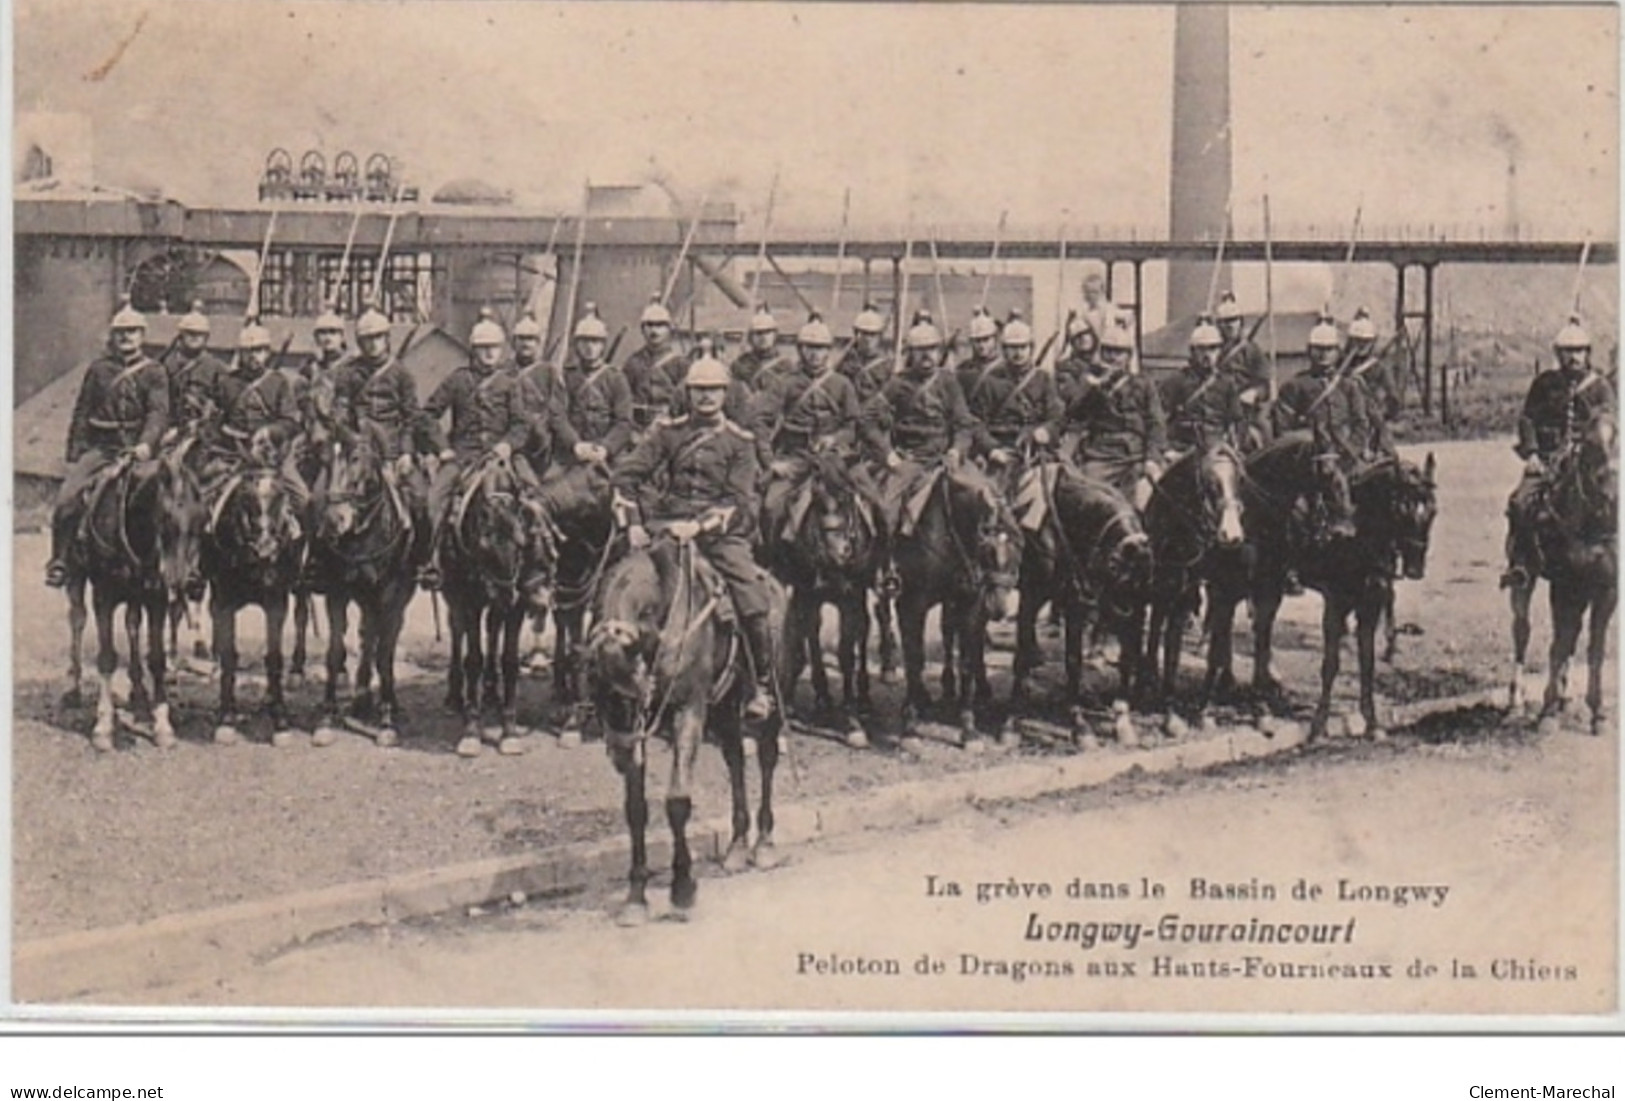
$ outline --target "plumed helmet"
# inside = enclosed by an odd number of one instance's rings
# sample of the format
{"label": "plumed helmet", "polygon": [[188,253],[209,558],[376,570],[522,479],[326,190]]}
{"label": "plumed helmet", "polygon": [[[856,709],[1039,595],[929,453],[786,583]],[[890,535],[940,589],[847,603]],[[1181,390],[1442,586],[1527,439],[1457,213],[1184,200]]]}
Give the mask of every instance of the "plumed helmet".
{"label": "plumed helmet", "polygon": [[596,306],[591,302],[585,306],[583,315],[576,325],[573,334],[574,339],[581,339],[585,338],[607,340],[608,336],[607,327],[598,315]]}
{"label": "plumed helmet", "polygon": [[1009,347],[1030,346],[1033,342],[1033,336],[1031,328],[1024,320],[1020,312],[1012,310],[1002,330],[1002,344]]}
{"label": "plumed helmet", "polygon": [[938,329],[926,319],[917,321],[909,330],[907,336],[907,345],[909,349],[932,349],[940,347],[942,339]]}
{"label": "plumed helmet", "polygon": [[1193,349],[1208,347],[1214,348],[1221,347],[1223,343],[1222,336],[1210,317],[1204,315],[1199,318],[1190,338],[1190,345]]}
{"label": "plumed helmet", "polygon": [[1341,342],[1341,336],[1334,322],[1331,317],[1323,314],[1311,330],[1308,336],[1308,345],[1309,349],[1320,348],[1337,348]]}
{"label": "plumed helmet", "polygon": [[534,313],[526,312],[515,325],[513,333],[514,337],[529,337],[540,338],[542,334],[542,329]]}
{"label": "plumed helmet", "polygon": [[693,388],[727,388],[731,378],[728,370],[717,358],[707,355],[697,359],[690,365],[684,380],[685,386]]}
{"label": "plumed helmet", "polygon": [[245,351],[261,348],[269,348],[271,344],[271,339],[269,331],[259,324],[258,319],[250,319],[239,332],[238,339],[238,348]]}
{"label": "plumed helmet", "polygon": [[1091,322],[1085,317],[1081,315],[1076,315],[1069,320],[1067,328],[1067,337],[1069,341],[1086,333],[1094,334],[1098,337]]}
{"label": "plumed helmet", "polygon": [[1358,307],[1348,327],[1348,335],[1351,340],[1358,340],[1375,341],[1377,337],[1376,327],[1368,311],[1363,307]]}
{"label": "plumed helmet", "polygon": [[866,303],[854,320],[853,327],[855,332],[877,334],[883,331],[885,324],[884,319],[872,303]]}
{"label": "plumed helmet", "polygon": [[1127,319],[1120,314],[1109,320],[1101,337],[1101,347],[1106,350],[1132,351],[1134,347],[1134,335],[1127,323]]}
{"label": "plumed helmet", "polygon": [[753,333],[762,332],[771,332],[776,334],[779,330],[778,323],[771,311],[764,305],[758,307],[749,324],[749,331]]}
{"label": "plumed helmet", "polygon": [[669,310],[658,296],[654,296],[642,312],[640,316],[640,324],[662,324],[669,325],[673,324],[673,318]]}
{"label": "plumed helmet", "polygon": [[1215,315],[1216,320],[1220,322],[1243,319],[1243,314],[1237,302],[1233,292],[1226,291],[1221,298],[1216,308]]}
{"label": "plumed helmet", "polygon": [[998,330],[997,325],[985,309],[978,309],[969,324],[968,333],[970,339],[975,340],[998,336]]}
{"label": "plumed helmet", "polygon": [[797,343],[801,345],[828,347],[833,344],[833,338],[830,330],[818,313],[814,312],[809,316],[809,320],[800,330],[797,337]]}
{"label": "plumed helmet", "polygon": [[490,308],[482,308],[480,318],[472,328],[470,342],[471,347],[499,346],[505,343],[506,337],[502,328],[497,322]]}
{"label": "plumed helmet", "polygon": [[203,312],[203,304],[201,300],[192,302],[190,311],[179,319],[178,326],[178,332],[208,335],[210,331],[210,324],[208,318]]}
{"label": "plumed helmet", "polygon": [[1582,325],[1578,315],[1571,315],[1566,323],[1555,336],[1553,346],[1555,350],[1572,349],[1589,349],[1592,345],[1591,338]]}
{"label": "plumed helmet", "polygon": [[387,335],[390,330],[390,324],[387,318],[377,309],[369,308],[359,318],[356,325],[356,337],[360,338]]}
{"label": "plumed helmet", "polygon": [[120,301],[120,307],[111,319],[110,326],[111,330],[130,329],[139,329],[143,330],[147,328],[147,321],[143,314],[133,308],[128,296],[123,296]]}
{"label": "plumed helmet", "polygon": [[328,331],[336,331],[342,333],[346,327],[342,318],[334,311],[328,310],[321,314],[315,322],[313,331],[317,333]]}

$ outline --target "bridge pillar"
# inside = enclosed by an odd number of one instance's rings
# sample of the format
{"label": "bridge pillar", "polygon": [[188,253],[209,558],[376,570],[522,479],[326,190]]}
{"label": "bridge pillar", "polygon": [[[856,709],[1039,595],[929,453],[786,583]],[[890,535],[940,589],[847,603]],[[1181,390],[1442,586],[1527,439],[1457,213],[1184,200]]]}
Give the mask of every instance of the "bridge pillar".
{"label": "bridge pillar", "polygon": [[1136,354],[1140,351],[1143,338],[1144,319],[1143,314],[1143,259],[1136,258],[1132,261],[1133,271],[1135,330]]}
{"label": "bridge pillar", "polygon": [[[1396,285],[1395,319],[1396,331],[1403,329],[1412,378],[1417,379],[1422,415],[1431,417],[1433,407],[1433,368],[1434,272],[1438,262],[1422,262],[1398,259],[1394,264],[1397,276]],[[1408,275],[1411,267],[1421,267],[1423,276],[1423,298],[1420,309],[1410,306],[1408,291]],[[1410,325],[1412,321],[1420,323],[1420,374],[1417,373],[1417,350],[1412,343]]]}
{"label": "bridge pillar", "polygon": [[1434,272],[1436,265],[1432,263],[1423,264],[1424,278],[1424,296],[1422,314],[1423,340],[1423,415],[1432,415],[1433,368]]}

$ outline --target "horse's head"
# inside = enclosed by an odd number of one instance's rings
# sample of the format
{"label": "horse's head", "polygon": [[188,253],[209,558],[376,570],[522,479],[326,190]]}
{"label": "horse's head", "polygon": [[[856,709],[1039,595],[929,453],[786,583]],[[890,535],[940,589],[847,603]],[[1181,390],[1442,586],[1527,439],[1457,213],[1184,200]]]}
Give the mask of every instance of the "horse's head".
{"label": "horse's head", "polygon": [[318,521],[318,535],[325,541],[337,541],[355,535],[361,527],[363,508],[367,503],[375,501],[383,491],[382,474],[377,455],[369,449],[363,448],[353,451],[335,443],[328,473],[327,488]]}
{"label": "horse's head", "polygon": [[235,491],[230,520],[237,544],[252,568],[270,568],[278,564],[304,538],[301,522],[291,497],[277,472],[270,469],[259,469],[247,473]]}
{"label": "horse's head", "polygon": [[1618,469],[1617,419],[1612,412],[1604,412],[1592,418],[1580,440],[1578,459],[1581,476],[1588,479],[1595,492],[1612,508],[1617,507]]}
{"label": "horse's head", "polygon": [[1199,484],[1201,488],[1205,528],[1213,532],[1218,544],[1225,547],[1237,546],[1244,541],[1241,489],[1241,463],[1235,452],[1225,445],[1209,450],[1201,461]]}
{"label": "horse's head", "polygon": [[810,485],[811,498],[804,537],[814,541],[813,557],[837,571],[845,571],[861,565],[873,543],[872,537],[859,511],[861,507],[857,491],[838,454],[814,455],[815,472]]}
{"label": "horse's head", "polygon": [[659,617],[664,616],[664,596],[659,571],[650,553],[636,550],[613,566],[605,577],[595,610],[595,624],[581,647],[596,718],[602,726],[606,747],[618,770],[624,771],[643,737],[656,687],[654,661],[658,645]]}
{"label": "horse's head", "polygon": [[1431,528],[1437,513],[1435,473],[1436,465],[1434,456],[1430,451],[1422,468],[1402,460],[1394,464],[1387,506],[1388,519],[1404,578],[1418,580],[1424,577]]}
{"label": "horse's head", "polygon": [[969,538],[968,552],[976,579],[977,596],[988,619],[996,621],[1016,616],[1019,595],[1019,579],[1023,534],[1010,509],[993,485],[984,478],[970,479],[960,475],[947,478],[954,531],[961,538]]}
{"label": "horse's head", "polygon": [[202,599],[204,585],[200,564],[200,549],[207,521],[207,511],[201,488],[186,461],[192,440],[162,456],[158,464],[157,534],[160,575],[172,602]]}

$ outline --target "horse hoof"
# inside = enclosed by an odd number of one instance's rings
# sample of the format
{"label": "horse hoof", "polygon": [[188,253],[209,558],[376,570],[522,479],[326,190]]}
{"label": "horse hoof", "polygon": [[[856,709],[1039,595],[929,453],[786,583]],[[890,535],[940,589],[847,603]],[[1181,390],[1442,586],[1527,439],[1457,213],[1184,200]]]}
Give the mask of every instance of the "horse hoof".
{"label": "horse hoof", "polygon": [[1012,750],[1020,748],[1022,744],[1022,737],[1021,732],[1014,719],[1006,721],[1002,728],[998,737],[998,745],[1001,750]]}
{"label": "horse hoof", "polygon": [[1325,718],[1317,717],[1310,723],[1306,739],[1306,743],[1313,743],[1325,740],[1328,734],[1328,723]]}
{"label": "horse hoof", "polygon": [[784,857],[770,839],[761,839],[750,852],[750,862],[757,871],[767,871],[778,867],[783,863]]}
{"label": "horse hoof", "polygon": [[860,727],[854,726],[845,734],[844,743],[849,749],[858,750],[865,750],[870,748],[870,742],[865,731]]}
{"label": "horse hoof", "polygon": [[339,733],[332,725],[325,723],[316,728],[312,736],[312,746],[318,748],[324,748],[334,745],[338,739]]}
{"label": "horse hoof", "polygon": [[583,736],[580,730],[568,729],[559,734],[558,743],[561,748],[570,749],[579,748],[583,742]]}
{"label": "horse hoof", "polygon": [[94,749],[101,753],[111,752],[115,747],[111,733],[94,732],[91,739],[91,744]]}
{"label": "horse hoof", "polygon": [[1386,728],[1380,725],[1373,725],[1369,727],[1369,737],[1376,742],[1386,742],[1389,738],[1389,734]]}
{"label": "horse hoof", "polygon": [[1555,713],[1550,713],[1540,717],[1536,729],[1539,736],[1543,738],[1552,737],[1561,732],[1561,717]]}
{"label": "horse hoof", "polygon": [[172,749],[179,743],[173,728],[155,728],[153,736],[154,746],[160,749]]}
{"label": "horse hoof", "polygon": [[1116,716],[1113,723],[1113,730],[1114,736],[1119,745],[1125,748],[1133,748],[1139,745],[1138,731],[1131,717],[1125,712]]}
{"label": "horse hoof", "polygon": [[966,753],[974,755],[986,754],[988,747],[987,741],[978,734],[962,736],[961,747]]}
{"label": "horse hoof", "polygon": [[212,657],[209,647],[200,639],[194,641],[192,652],[192,657],[199,660],[205,661],[209,661]]}
{"label": "horse hoof", "polygon": [[457,743],[456,754],[465,758],[477,758],[482,752],[483,744],[480,738],[475,736],[465,736]]}
{"label": "horse hoof", "polygon": [[898,679],[898,673],[895,668],[883,666],[879,672],[878,678],[880,683],[884,685],[893,685],[897,683]]}
{"label": "horse hoof", "polygon": [[923,755],[925,747],[924,741],[917,736],[907,735],[900,740],[899,747],[902,752],[909,756],[917,758]]}
{"label": "horse hoof", "polygon": [[697,896],[697,882],[691,878],[673,882],[670,893],[671,904],[677,911],[685,911],[690,909],[694,906]]}
{"label": "horse hoof", "polygon": [[1164,732],[1167,737],[1174,740],[1179,740],[1188,736],[1190,732],[1189,724],[1177,714],[1170,712],[1163,725]]}
{"label": "horse hoof", "polygon": [[1362,714],[1354,713],[1343,717],[1343,725],[1345,736],[1353,738],[1358,738],[1366,735],[1370,726]]}
{"label": "horse hoof", "polygon": [[741,839],[735,839],[730,844],[721,861],[722,870],[729,875],[739,874],[744,871],[751,861],[751,855],[745,842]]}
{"label": "horse hoof", "polygon": [[649,919],[649,909],[646,903],[629,901],[623,904],[619,909],[616,915],[616,924],[623,928],[634,928],[641,927],[647,924]]}
{"label": "horse hoof", "polygon": [[306,680],[306,673],[302,666],[288,669],[286,676],[287,684],[291,687],[303,685]]}
{"label": "horse hoof", "polygon": [[378,748],[393,748],[397,746],[399,741],[397,732],[392,727],[381,727],[375,735],[375,743]]}
{"label": "horse hoof", "polygon": [[1217,732],[1218,728],[1218,723],[1216,718],[1211,714],[1205,713],[1201,716],[1199,725],[1201,733],[1205,735],[1211,735]]}
{"label": "horse hoof", "polygon": [[282,729],[274,732],[271,737],[271,745],[275,748],[283,749],[295,747],[303,739],[303,732],[291,729]]}
{"label": "horse hoof", "polygon": [[1589,732],[1592,737],[1600,737],[1604,735],[1608,728],[1608,723],[1605,716],[1598,715],[1593,717],[1589,724]]}
{"label": "horse hoof", "polygon": [[225,746],[231,746],[241,744],[244,739],[241,733],[234,727],[228,724],[223,724],[216,727],[213,734],[213,740],[216,745]]}
{"label": "horse hoof", "polygon": [[500,755],[509,756],[517,756],[524,755],[527,750],[527,743],[525,739],[517,736],[506,736],[498,743],[498,751]]}

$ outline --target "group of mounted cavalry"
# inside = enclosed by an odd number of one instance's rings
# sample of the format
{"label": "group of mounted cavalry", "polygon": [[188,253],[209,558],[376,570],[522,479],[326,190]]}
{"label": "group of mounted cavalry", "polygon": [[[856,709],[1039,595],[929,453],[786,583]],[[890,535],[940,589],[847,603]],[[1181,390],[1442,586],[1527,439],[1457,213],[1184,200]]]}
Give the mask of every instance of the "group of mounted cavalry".
{"label": "group of mounted cavalry", "polygon": [[[1075,313],[1039,352],[1025,320],[972,316],[964,360],[923,312],[886,348],[890,320],[865,307],[842,350],[815,314],[785,353],[773,315],[756,311],[741,355],[725,366],[707,339],[685,353],[659,300],[640,317],[645,344],[617,367],[605,325],[590,304],[574,327],[562,371],[543,352],[542,326],[526,314],[509,337],[488,313],[472,328],[470,359],[420,404],[412,376],[392,352],[389,320],[371,309],[355,322],[356,353],[346,355],[344,321],[329,313],[315,323],[316,356],[295,372],[273,367],[269,333],[250,319],[229,368],[207,352],[209,321],[195,308],[158,361],[143,353],[144,318],[126,305],[113,318],[107,353],[90,366],[75,410],[46,581],[69,588],[75,686],[88,580],[101,642],[95,746],[112,748],[113,609],[127,605],[134,709],[150,705],[135,654],[146,616],[154,741],[175,741],[165,691],[165,622],[208,586],[221,695],[217,741],[237,740],[235,612],[256,603],[265,611],[267,702],[274,728],[285,722],[281,644],[285,614],[299,593],[325,593],[330,634],[322,736],[337,726],[348,605],[362,617],[355,704],[381,743],[395,740],[394,651],[415,587],[444,592],[452,631],[448,702],[466,718],[460,753],[480,751],[482,704],[501,710],[499,745],[513,747],[520,632],[526,617],[551,612],[556,622],[555,701],[569,705],[568,736],[592,713],[626,785],[641,868],[644,746],[651,732],[669,730],[675,749],[667,812],[681,839],[693,756],[707,729],[722,745],[735,785],[735,864],[747,859],[743,768],[749,724],[783,720],[787,690],[809,662],[820,705],[831,706],[818,633],[823,604],[839,607],[844,723],[861,739],[853,709],[867,703],[871,597],[880,616],[882,673],[893,669],[891,607],[900,627],[909,727],[930,702],[923,680],[925,617],[941,606],[944,689],[968,745],[977,739],[975,708],[992,696],[983,658],[988,620],[1016,615],[1013,701],[1019,709],[1038,658],[1037,615],[1049,603],[1065,627],[1067,698],[1080,725],[1092,715],[1080,695],[1083,644],[1092,631],[1118,637],[1120,695],[1165,709],[1174,690],[1183,633],[1205,598],[1209,661],[1194,708],[1234,689],[1229,642],[1235,605],[1250,601],[1255,633],[1254,687],[1272,693],[1271,628],[1283,596],[1312,586],[1325,596],[1322,690],[1310,734],[1324,732],[1346,618],[1356,615],[1363,715],[1374,729],[1375,633],[1397,577],[1421,577],[1434,510],[1433,457],[1420,468],[1397,457],[1386,427],[1399,403],[1372,321],[1360,310],[1344,332],[1324,316],[1308,336],[1309,368],[1272,393],[1269,369],[1230,295],[1191,334],[1189,366],[1157,383],[1136,368],[1132,329],[1108,303]],[[1561,552],[1541,531],[1587,429],[1612,418],[1611,385],[1590,384],[1587,336],[1573,322],[1556,339],[1561,369],[1538,377],[1523,418],[1530,481],[1514,496],[1511,585],[1522,594]],[[758,738],[763,784],[757,859],[771,855],[771,778],[781,738]],[[693,899],[684,844],[673,897]]]}

